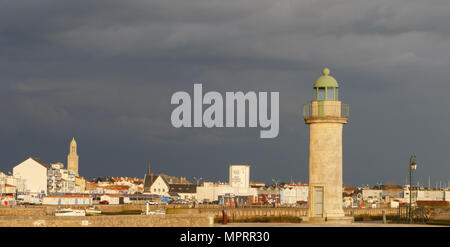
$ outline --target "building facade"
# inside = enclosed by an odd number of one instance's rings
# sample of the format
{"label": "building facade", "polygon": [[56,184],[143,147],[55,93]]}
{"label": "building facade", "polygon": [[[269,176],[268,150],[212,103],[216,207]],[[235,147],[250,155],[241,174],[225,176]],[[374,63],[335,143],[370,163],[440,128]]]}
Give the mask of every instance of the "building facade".
{"label": "building facade", "polygon": [[42,198],[42,204],[45,205],[92,205],[92,197],[87,195],[49,195]]}
{"label": "building facade", "polygon": [[24,194],[25,192],[25,185],[24,180],[18,177],[16,177],[12,175],[7,175],[1,172],[0,173],[0,196],[3,196],[17,194]]}
{"label": "building facade", "polygon": [[308,185],[304,184],[285,184],[280,190],[280,200],[281,204],[295,204],[306,203],[308,199],[309,187]]}
{"label": "building facade", "polygon": [[48,193],[80,193],[80,187],[76,185],[76,177],[74,172],[68,169],[64,169],[64,165],[61,163],[52,164],[48,170]]}
{"label": "building facade", "polygon": [[202,185],[198,186],[197,187],[197,200],[200,202],[210,202],[217,201],[218,199],[218,193],[217,184],[216,184],[212,182],[204,182]]}
{"label": "building facade", "polygon": [[229,168],[229,184],[234,188],[241,188],[245,189],[249,188],[250,176],[250,166],[248,165],[230,165]]}
{"label": "building facade", "polygon": [[35,158],[29,158],[13,168],[13,176],[21,179],[24,181],[25,189],[25,193],[37,195],[47,195],[47,180],[49,165]]}
{"label": "building facade", "polygon": [[102,195],[100,201],[108,201],[108,203],[112,205],[123,204],[125,203],[124,196],[118,195],[113,195],[107,194],[109,195]]}
{"label": "building facade", "polygon": [[362,199],[364,202],[371,203],[381,202],[383,193],[383,190],[373,189],[363,189],[362,192]]}
{"label": "building facade", "polygon": [[211,182],[204,182],[201,186],[197,186],[197,200],[200,202],[208,202],[219,201],[220,204],[249,204],[256,200],[257,196],[257,187],[251,186],[250,181],[250,165],[229,165],[229,183],[219,183],[215,184]]}

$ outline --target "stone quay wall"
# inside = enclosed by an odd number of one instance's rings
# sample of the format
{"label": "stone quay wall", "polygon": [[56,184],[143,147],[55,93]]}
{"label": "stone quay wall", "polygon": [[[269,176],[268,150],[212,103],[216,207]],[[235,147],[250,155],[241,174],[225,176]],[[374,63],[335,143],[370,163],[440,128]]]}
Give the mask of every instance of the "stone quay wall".
{"label": "stone quay wall", "polygon": [[[281,217],[285,216],[298,217],[307,216],[307,208],[226,208],[225,210],[228,217],[232,219],[240,219],[256,217]],[[383,210],[388,215],[397,214],[397,208],[383,208],[356,209],[351,209],[344,209],[345,215],[348,216],[352,215],[352,211],[354,216],[365,215],[378,216],[383,214]],[[217,218],[218,217],[222,217],[222,209],[189,209],[176,208],[172,209],[167,209],[167,214],[187,214],[191,213],[196,214],[210,214]]]}
{"label": "stone quay wall", "polygon": [[429,218],[436,220],[450,220],[450,208],[435,208],[431,210],[431,217]]}
{"label": "stone quay wall", "polygon": [[[64,205],[60,206],[56,205],[38,205],[40,206],[32,205],[28,205],[25,206],[0,207],[0,216],[50,216],[54,215],[57,209],[61,208],[84,209],[88,208],[90,206],[70,205]],[[95,207],[99,209],[103,212],[113,212],[130,211],[134,211],[139,210],[143,212],[146,210],[146,206],[138,204],[123,204],[121,205],[95,205]],[[152,205],[150,210],[161,209],[165,206],[156,206]]]}
{"label": "stone quay wall", "polygon": [[109,216],[58,216],[60,217],[52,216],[0,216],[0,227],[208,227],[213,226],[214,220],[213,215],[203,214],[194,214],[184,215],[180,214],[178,215],[131,215]]}
{"label": "stone quay wall", "polygon": [[0,207],[0,216],[44,216],[48,215],[47,213],[47,209],[44,207]]}
{"label": "stone quay wall", "polygon": [[[297,217],[306,216],[307,212],[307,208],[225,208],[228,216],[239,218],[266,216],[273,216],[277,217],[282,216],[292,216]],[[28,206],[26,207],[0,207],[0,216],[53,216],[58,208],[64,208],[64,206]],[[149,210],[162,209],[166,209],[168,214],[211,214],[215,217],[222,217],[222,212],[223,208],[169,208],[162,206],[156,206],[152,205]],[[387,215],[393,214],[397,214],[397,208],[344,208],[345,215],[349,216],[353,213],[354,216],[364,215],[377,216],[382,215],[383,209]],[[121,205],[97,205],[95,206],[103,212],[115,212],[140,210],[140,211],[145,212],[147,206],[138,204],[125,204]],[[66,207],[81,209],[87,208],[87,206],[68,206]]]}

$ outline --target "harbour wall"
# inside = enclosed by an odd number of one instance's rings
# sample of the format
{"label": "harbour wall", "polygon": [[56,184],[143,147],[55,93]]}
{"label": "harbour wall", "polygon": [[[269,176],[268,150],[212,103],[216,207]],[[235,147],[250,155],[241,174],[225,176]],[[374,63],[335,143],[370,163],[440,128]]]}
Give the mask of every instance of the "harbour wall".
{"label": "harbour wall", "polygon": [[214,219],[212,215],[204,214],[191,214],[187,215],[179,214],[174,215],[125,215],[103,216],[20,216],[0,216],[0,227],[209,227],[214,225]]}
{"label": "harbour wall", "polygon": [[[299,217],[306,216],[307,212],[307,208],[225,208],[228,216],[237,219],[256,217],[264,216],[268,217],[273,216],[277,217],[284,216],[288,216]],[[15,207],[0,207],[0,216],[53,216],[58,208],[64,208],[64,206],[32,206],[22,207],[17,206]],[[222,212],[223,208],[176,208],[164,206],[156,206],[152,205],[149,210],[161,209],[165,209],[168,214],[210,214],[217,218],[218,217],[222,217]],[[399,209],[393,208],[345,208],[344,211],[347,216],[353,215],[354,216],[368,215],[373,216],[381,216],[384,210],[387,215],[397,215]],[[97,205],[95,206],[103,212],[120,212],[133,211],[138,211],[145,212],[147,206],[139,204],[125,204],[121,205]],[[450,219],[450,208],[431,208],[431,219]],[[87,207],[79,206],[69,206],[72,208],[78,208],[82,209]]]}
{"label": "harbour wall", "polygon": [[[281,217],[285,216],[298,217],[302,217],[307,215],[307,208],[240,208],[227,208],[225,210],[228,217],[232,219],[240,219],[256,217]],[[399,211],[395,208],[382,208],[376,209],[374,208],[362,209],[344,209],[346,216],[351,216],[349,215],[358,216],[363,215],[378,216],[383,214],[383,210],[388,215],[396,215]],[[190,209],[174,208],[172,209],[167,209],[167,214],[187,214],[191,213],[196,214],[210,214],[217,218],[218,217],[222,217],[223,213],[223,209]]]}

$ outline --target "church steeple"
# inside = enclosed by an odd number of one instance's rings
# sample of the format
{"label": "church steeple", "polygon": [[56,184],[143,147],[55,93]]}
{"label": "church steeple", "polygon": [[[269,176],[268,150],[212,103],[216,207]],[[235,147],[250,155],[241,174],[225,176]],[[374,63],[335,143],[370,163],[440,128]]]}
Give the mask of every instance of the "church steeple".
{"label": "church steeple", "polygon": [[77,144],[74,138],[72,138],[72,140],[70,144],[70,153],[75,153],[76,155],[77,151]]}
{"label": "church steeple", "polygon": [[74,172],[77,177],[78,175],[78,162],[79,158],[77,152],[77,144],[74,138],[72,138],[72,140],[70,143],[70,149],[68,157],[67,165],[67,169]]}

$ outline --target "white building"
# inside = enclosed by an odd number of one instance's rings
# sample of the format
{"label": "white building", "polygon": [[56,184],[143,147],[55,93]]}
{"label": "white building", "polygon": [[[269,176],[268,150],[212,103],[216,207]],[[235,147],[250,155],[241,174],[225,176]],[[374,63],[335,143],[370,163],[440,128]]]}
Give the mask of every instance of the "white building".
{"label": "white building", "polygon": [[[418,191],[413,189],[412,192],[412,200],[413,202],[420,201],[450,201],[450,196],[449,191],[441,190],[418,190]],[[402,201],[405,202],[409,202],[410,198],[410,192],[408,184],[404,189]]]}
{"label": "white building", "polygon": [[162,196],[169,196],[169,192],[170,188],[169,182],[163,177],[165,176],[158,176],[154,181],[150,187],[150,193],[152,194],[156,194]]}
{"label": "white building", "polygon": [[43,197],[42,204],[45,205],[92,205],[92,197],[91,197],[87,195],[50,195]]}
{"label": "white building", "polygon": [[123,186],[127,186],[128,188],[128,192],[129,194],[133,194],[137,192],[143,192],[143,182],[136,178],[121,177],[113,178],[115,177],[111,178],[115,181],[114,184],[114,185]]}
{"label": "white building", "polygon": [[287,184],[282,188],[280,190],[280,200],[281,204],[295,204],[299,202],[307,202],[308,200],[309,186],[306,184]]}
{"label": "white building", "polygon": [[169,188],[169,192],[170,196],[174,197],[178,197],[179,199],[191,201],[196,201],[197,199],[197,186],[194,184],[171,184]]}
{"label": "white building", "polygon": [[15,177],[12,175],[7,175],[1,172],[0,173],[0,195],[4,195],[9,194],[9,195],[18,193],[19,194],[23,194],[25,191],[25,185],[24,180],[20,179],[22,178]]}
{"label": "white building", "polygon": [[446,190],[445,192],[444,190],[444,200],[446,201],[450,201],[450,191]]}
{"label": "white building", "polygon": [[239,188],[246,189],[250,187],[249,185],[250,181],[250,166],[248,165],[230,165],[229,168],[229,184],[234,188]]}
{"label": "white building", "polygon": [[197,187],[197,200],[200,202],[212,202],[218,200],[218,191],[217,186],[219,185],[212,183],[214,182],[204,182],[202,185]]}
{"label": "white building", "polygon": [[391,199],[390,203],[390,207],[393,208],[398,208],[400,204],[400,201],[399,200]]}
{"label": "white building", "polygon": [[250,165],[230,165],[229,170],[229,186],[219,186],[218,188],[219,190],[218,195],[224,195],[228,193],[234,194],[236,196],[257,196],[257,189],[250,186]]}
{"label": "white building", "polygon": [[233,196],[240,197],[238,196],[249,197],[257,197],[257,188],[252,188],[250,185],[250,165],[229,165],[229,183],[221,183],[215,184],[211,182],[206,182],[201,186],[197,186],[197,199],[199,202],[208,201],[210,202],[219,200],[219,197],[228,196]]}
{"label": "white building", "polygon": [[24,180],[25,190],[27,193],[34,194],[38,195],[47,194],[47,177],[48,169],[50,166],[39,160],[34,158],[29,158],[13,168],[13,176]]}
{"label": "white building", "polygon": [[48,193],[80,193],[80,187],[75,185],[75,174],[72,170],[64,169],[64,165],[61,163],[57,163],[52,165],[48,170]]}
{"label": "white building", "polygon": [[115,194],[113,195],[102,195],[100,199],[100,201],[108,201],[108,203],[113,205],[120,204],[124,204],[125,202],[125,201],[124,197],[120,195]]}
{"label": "white building", "polygon": [[181,177],[179,178],[170,176],[163,174],[161,174],[156,177],[149,180],[145,179],[145,189],[146,193],[149,193],[154,195],[158,195],[162,197],[169,197],[169,196],[182,198],[183,199],[185,198],[191,200],[197,198],[196,191],[196,186],[188,181],[187,181],[185,177]]}
{"label": "white building", "polygon": [[382,190],[372,189],[363,189],[362,192],[362,198],[364,202],[372,203],[375,202],[380,202],[382,198]]}
{"label": "white building", "polygon": [[111,186],[107,186],[101,187],[103,189],[103,193],[108,194],[127,194],[130,192],[128,191],[129,187],[128,186],[112,185]]}
{"label": "white building", "polygon": [[444,201],[444,191],[442,190],[424,190],[414,191],[413,189],[413,194],[415,191],[416,195],[417,201]]}

